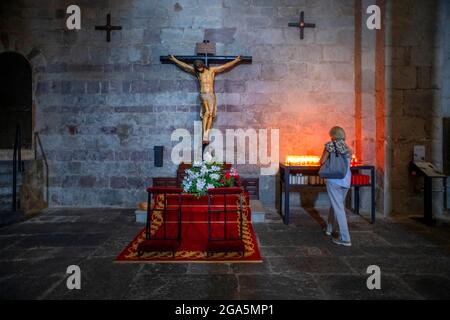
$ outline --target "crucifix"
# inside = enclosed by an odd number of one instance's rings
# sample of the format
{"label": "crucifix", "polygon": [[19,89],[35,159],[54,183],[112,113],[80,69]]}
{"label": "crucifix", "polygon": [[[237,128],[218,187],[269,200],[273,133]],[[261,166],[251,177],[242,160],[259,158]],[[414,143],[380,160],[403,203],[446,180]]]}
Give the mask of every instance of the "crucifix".
{"label": "crucifix", "polygon": [[115,26],[111,25],[111,15],[109,14],[107,14],[107,22],[105,26],[95,26],[95,30],[102,30],[107,32],[106,37],[107,42],[110,42],[111,40],[111,31],[116,30],[120,30],[123,28],[120,26]]}
{"label": "crucifix", "polygon": [[300,21],[295,23],[289,23],[288,26],[291,27],[296,27],[300,28],[300,39],[304,40],[304,29],[307,28],[314,28],[317,26],[313,23],[305,23],[304,18],[304,13],[303,10],[300,14]]}
{"label": "crucifix", "polygon": [[[193,75],[198,79],[200,86],[200,96],[202,104],[200,115],[202,122],[202,139],[204,147],[209,144],[209,131],[212,127],[216,114],[216,98],[214,90],[214,83],[216,74],[227,71],[239,63],[252,63],[252,56],[215,56],[215,46],[207,41],[197,44],[197,55],[193,56],[161,56],[159,60],[163,63],[174,63],[184,71]],[[219,66],[210,67],[210,64],[219,64]]]}

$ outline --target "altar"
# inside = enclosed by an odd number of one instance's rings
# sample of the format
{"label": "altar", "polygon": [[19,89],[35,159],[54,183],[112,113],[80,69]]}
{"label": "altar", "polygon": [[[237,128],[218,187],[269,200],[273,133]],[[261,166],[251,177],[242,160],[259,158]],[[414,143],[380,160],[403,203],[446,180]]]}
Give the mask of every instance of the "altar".
{"label": "altar", "polygon": [[[144,227],[135,238],[117,257],[116,262],[179,262],[238,262],[245,263],[262,261],[251,220],[251,213],[248,194],[244,193],[242,200],[242,220],[238,212],[230,212],[225,216],[219,212],[211,215],[212,222],[208,225],[208,197],[204,196],[199,198],[189,194],[181,194],[181,211],[177,211],[179,198],[174,195],[169,195],[165,198],[160,195],[155,197],[152,205],[155,209],[151,217],[151,231],[153,236],[160,236],[164,233],[168,237],[177,237],[179,222],[181,227],[179,236],[180,242],[176,252],[173,256],[168,252],[147,252],[141,255],[138,252],[138,247],[146,238]],[[225,231],[229,237],[239,238],[240,225],[242,228],[242,241],[245,247],[244,255],[237,252],[220,252],[208,255],[206,249],[208,242],[208,227],[213,237],[222,237]],[[218,196],[211,199],[211,210],[220,210],[224,206],[222,197]],[[226,203],[229,208],[237,208],[240,200],[238,196],[230,196]],[[170,209],[164,219],[161,210],[164,204]]]}
{"label": "altar", "polygon": [[[240,185],[240,178],[236,170],[229,165],[205,162],[197,165],[182,165],[184,178],[181,187],[148,187],[147,214],[146,225],[117,258],[117,262],[145,261],[154,262],[262,262],[261,257],[253,228],[249,194]],[[198,187],[201,181],[206,181],[206,187]]]}

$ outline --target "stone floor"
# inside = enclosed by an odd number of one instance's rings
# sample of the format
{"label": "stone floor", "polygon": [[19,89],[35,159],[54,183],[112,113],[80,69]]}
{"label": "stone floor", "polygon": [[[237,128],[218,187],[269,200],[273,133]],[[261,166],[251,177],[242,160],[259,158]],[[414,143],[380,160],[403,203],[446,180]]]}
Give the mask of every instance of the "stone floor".
{"label": "stone floor", "polygon": [[[0,299],[290,299],[421,299],[450,298],[450,229],[445,226],[430,228],[408,219],[396,220],[379,219],[375,225],[371,225],[360,217],[350,214],[350,228],[353,239],[353,248],[336,247],[320,230],[327,210],[315,209],[295,209],[293,213],[292,224],[288,226],[283,225],[276,214],[270,209],[268,223],[255,225],[264,260],[262,264],[113,264],[114,258],[142,227],[133,223],[134,215],[131,210],[103,209],[51,209],[30,220],[0,229]],[[82,274],[82,290],[68,290],[66,286],[66,268],[74,264],[80,266]],[[371,291],[366,288],[367,270],[368,265],[377,265],[382,269],[381,290]]]}

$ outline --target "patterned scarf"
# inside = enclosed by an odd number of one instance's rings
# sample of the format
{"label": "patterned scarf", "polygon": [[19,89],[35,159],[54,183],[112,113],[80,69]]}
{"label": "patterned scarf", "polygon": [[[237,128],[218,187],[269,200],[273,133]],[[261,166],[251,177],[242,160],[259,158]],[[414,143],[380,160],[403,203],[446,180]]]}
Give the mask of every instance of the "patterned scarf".
{"label": "patterned scarf", "polygon": [[[347,145],[343,139],[338,139],[334,141],[337,149],[337,152],[340,154],[347,154],[349,153],[349,149]],[[330,153],[332,153],[336,152],[335,147],[333,141],[329,141],[325,146],[326,150]]]}

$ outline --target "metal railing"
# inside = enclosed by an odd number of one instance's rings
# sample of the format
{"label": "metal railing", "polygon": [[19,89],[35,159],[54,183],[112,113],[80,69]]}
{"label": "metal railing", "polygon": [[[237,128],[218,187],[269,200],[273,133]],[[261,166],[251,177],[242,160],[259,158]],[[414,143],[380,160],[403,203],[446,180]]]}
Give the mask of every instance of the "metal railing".
{"label": "metal railing", "polygon": [[13,179],[12,202],[12,209],[14,213],[19,209],[20,211],[20,201],[21,200],[17,201],[17,174],[23,172],[24,168],[22,160],[22,131],[20,125],[17,125],[16,128],[14,144],[13,159]]}
{"label": "metal railing", "polygon": [[43,148],[39,133],[35,131],[34,136],[34,159],[38,161],[38,155],[37,146],[39,146],[39,148],[43,161],[45,168],[45,177],[46,189],[45,194],[47,205],[49,204],[49,170],[47,158]]}

